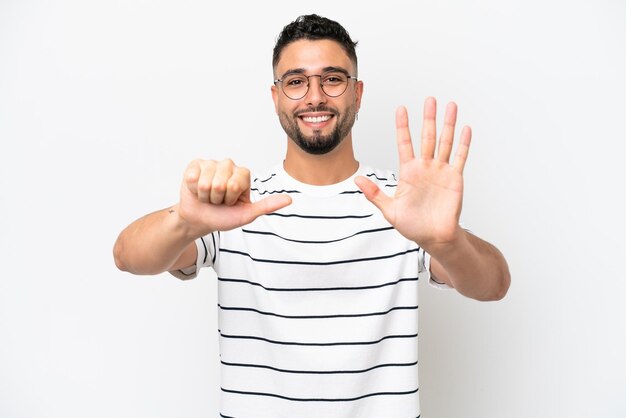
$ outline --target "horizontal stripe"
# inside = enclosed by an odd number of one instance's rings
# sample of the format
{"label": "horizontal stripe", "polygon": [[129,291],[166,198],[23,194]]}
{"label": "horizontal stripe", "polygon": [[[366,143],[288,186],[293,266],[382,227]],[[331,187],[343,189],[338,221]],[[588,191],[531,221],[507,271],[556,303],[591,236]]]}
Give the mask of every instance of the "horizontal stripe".
{"label": "horizontal stripe", "polygon": [[386,181],[389,179],[385,178],[380,178],[374,173],[369,173],[371,174],[366,174],[367,177],[375,177],[377,180],[382,181]]}
{"label": "horizontal stripe", "polygon": [[218,304],[218,307],[223,310],[230,311],[241,311],[254,312],[263,315],[272,316],[289,319],[320,319],[343,318],[349,318],[364,317],[385,315],[396,310],[414,310],[418,309],[418,306],[406,306],[394,307],[386,311],[370,313],[352,314],[319,315],[318,316],[312,315],[305,316],[293,315],[286,315],[262,311],[253,308],[235,307],[225,307]]}
{"label": "horizontal stripe", "polygon": [[263,368],[283,373],[302,374],[356,374],[368,372],[376,369],[388,367],[409,367],[416,366],[418,362],[417,361],[409,363],[392,363],[382,364],[359,370],[340,370],[332,371],[310,370],[294,370],[282,369],[266,365],[237,363],[233,363],[222,361],[220,363],[227,366],[238,367]]}
{"label": "horizontal stripe", "polygon": [[267,216],[292,217],[302,218],[309,219],[362,219],[367,218],[373,216],[373,214],[361,215],[346,215],[324,216],[312,215],[290,214],[286,214],[274,212],[275,213],[271,213],[264,215]]}
{"label": "horizontal stripe", "polygon": [[297,265],[332,265],[362,262],[393,258],[421,250],[417,247],[412,249],[392,254],[379,256],[353,259],[330,261],[323,262],[311,261],[278,260],[268,259],[256,258],[245,252],[223,248],[220,248],[220,252],[241,255],[247,257],[255,262],[266,263]]}
{"label": "horizontal stripe", "polygon": [[[267,182],[268,181],[273,178],[273,177],[277,175],[274,173],[272,174],[267,178],[263,180],[260,180],[261,183]],[[259,181],[259,180],[260,179],[256,178],[252,181],[254,182]]]}
{"label": "horizontal stripe", "polygon": [[347,402],[354,401],[374,396],[387,396],[410,395],[418,392],[419,388],[410,391],[396,392],[381,392],[371,393],[351,398],[299,398],[289,397],[277,394],[258,392],[250,392],[227,389],[222,387],[221,390],[224,392],[244,395],[265,396],[274,397],[286,400],[304,402]]}
{"label": "horizontal stripe", "polygon": [[267,291],[290,291],[299,292],[322,291],[347,291],[365,290],[376,289],[384,287],[396,285],[405,282],[414,281],[418,281],[419,277],[403,278],[392,282],[388,282],[376,285],[347,287],[348,286],[338,287],[312,288],[285,288],[267,287],[259,283],[248,280],[230,278],[218,277],[218,281],[237,283],[247,284],[260,287]]}
{"label": "horizontal stripe", "polygon": [[[371,177],[375,177],[377,180],[382,181],[389,181],[389,179],[385,177],[379,177],[374,173],[369,173],[371,174],[367,174],[364,176]],[[393,173],[391,173],[391,175],[394,181],[397,181],[396,175]]]}
{"label": "horizontal stripe", "polygon": [[300,191],[296,190],[280,190],[266,191],[262,191],[262,192],[257,188],[251,188],[250,191],[258,192],[261,195],[267,194],[286,193],[300,193]]}
{"label": "horizontal stripe", "polygon": [[[359,190],[355,191],[346,191],[339,193],[342,194],[363,194],[363,192]],[[397,184],[385,184],[384,187],[397,187]]]}
{"label": "horizontal stripe", "polygon": [[366,345],[374,345],[388,339],[404,339],[417,338],[418,334],[417,333],[408,335],[389,335],[373,341],[360,341],[338,342],[322,342],[324,343],[306,342],[280,341],[268,339],[263,337],[242,335],[233,335],[223,334],[220,330],[219,333],[222,338],[236,339],[245,339],[263,341],[273,344],[299,346],[343,346]]}
{"label": "horizontal stripe", "polygon": [[264,231],[259,231],[244,229],[242,229],[242,232],[250,234],[257,234],[264,235],[275,236],[286,241],[294,242],[298,243],[315,244],[321,244],[332,243],[348,239],[354,237],[358,235],[372,233],[380,232],[395,229],[391,226],[385,227],[372,229],[360,231],[348,236],[336,239],[330,240],[299,240],[282,237],[281,235],[272,232]]}

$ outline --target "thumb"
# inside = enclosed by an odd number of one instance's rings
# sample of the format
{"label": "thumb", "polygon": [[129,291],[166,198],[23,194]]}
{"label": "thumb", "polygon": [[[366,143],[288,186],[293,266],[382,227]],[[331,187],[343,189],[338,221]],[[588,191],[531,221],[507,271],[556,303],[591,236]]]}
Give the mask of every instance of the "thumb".
{"label": "thumb", "polygon": [[392,198],[383,193],[377,185],[367,178],[363,176],[359,176],[354,179],[356,184],[360,189],[366,198],[378,208],[384,215],[388,209],[392,202]]}
{"label": "thumb", "polygon": [[262,215],[272,213],[282,208],[287,206],[292,203],[292,198],[285,194],[281,194],[267,197],[261,200],[254,203],[250,204],[249,210],[247,211],[248,223],[252,222],[253,220]]}

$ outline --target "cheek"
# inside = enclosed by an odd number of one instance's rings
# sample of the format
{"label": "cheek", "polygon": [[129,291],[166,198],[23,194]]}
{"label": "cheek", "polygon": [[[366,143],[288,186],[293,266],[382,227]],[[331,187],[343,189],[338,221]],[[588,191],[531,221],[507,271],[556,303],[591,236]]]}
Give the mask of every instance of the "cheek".
{"label": "cheek", "polygon": [[277,113],[281,114],[281,113],[291,118],[294,118],[293,114],[298,108],[297,104],[296,104],[292,101],[288,102],[279,100],[277,103],[276,107]]}

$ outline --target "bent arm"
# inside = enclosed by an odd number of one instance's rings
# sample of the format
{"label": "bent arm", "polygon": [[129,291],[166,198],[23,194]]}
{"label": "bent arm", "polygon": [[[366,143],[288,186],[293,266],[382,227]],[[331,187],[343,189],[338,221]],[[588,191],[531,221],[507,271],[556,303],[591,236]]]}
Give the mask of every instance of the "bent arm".
{"label": "bent arm", "polygon": [[452,287],[465,296],[482,301],[492,301],[502,299],[506,294],[510,285],[510,273],[506,260],[502,254],[496,247],[465,230],[460,228],[458,237],[454,242],[427,250],[431,256],[431,271],[436,281],[445,283]]}
{"label": "bent arm", "polygon": [[290,197],[286,195],[274,195],[253,203],[250,199],[250,174],[248,169],[235,166],[231,159],[218,162],[211,160],[194,160],[186,169],[181,187],[179,203],[171,208],[155,212],[138,219],[121,232],[114,246],[114,257],[117,268],[136,274],[154,274],[182,269],[194,265],[197,257],[197,249],[193,241],[214,231],[226,231],[248,224],[261,215],[273,212],[291,203]]}
{"label": "bent arm", "polygon": [[180,216],[176,206],[170,208],[151,213],[133,222],[121,232],[114,246],[113,252],[116,266],[121,270],[136,274],[149,275],[157,274],[167,271],[176,270],[194,265],[197,257],[197,250],[194,242],[197,237],[192,234],[187,224]]}

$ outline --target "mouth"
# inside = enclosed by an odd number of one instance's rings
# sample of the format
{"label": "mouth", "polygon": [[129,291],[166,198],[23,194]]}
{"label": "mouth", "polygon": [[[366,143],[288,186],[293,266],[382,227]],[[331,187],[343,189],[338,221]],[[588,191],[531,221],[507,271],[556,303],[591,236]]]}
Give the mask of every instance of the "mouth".
{"label": "mouth", "polygon": [[318,129],[326,125],[335,115],[329,113],[319,114],[308,114],[303,114],[297,116],[305,125],[313,127]]}
{"label": "mouth", "polygon": [[328,121],[332,116],[333,115],[323,115],[321,116],[301,116],[301,118],[304,122],[311,123],[320,123]]}

